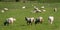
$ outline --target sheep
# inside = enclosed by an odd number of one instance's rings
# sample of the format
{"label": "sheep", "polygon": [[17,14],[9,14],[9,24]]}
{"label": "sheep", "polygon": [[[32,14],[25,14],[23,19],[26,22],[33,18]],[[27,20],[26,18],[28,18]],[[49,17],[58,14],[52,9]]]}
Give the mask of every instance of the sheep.
{"label": "sheep", "polygon": [[36,13],[40,12],[41,14],[41,10],[35,10],[32,12]]}
{"label": "sheep", "polygon": [[34,21],[34,17],[30,17],[32,18],[25,17],[25,19],[27,22],[27,24],[31,24],[31,26]]}
{"label": "sheep", "polygon": [[7,9],[9,8],[4,8],[5,11],[9,10]]}
{"label": "sheep", "polygon": [[34,11],[33,12],[35,13],[40,12],[41,14],[41,10],[39,10],[35,5],[34,7]]}
{"label": "sheep", "polygon": [[42,6],[41,9],[44,9],[46,7]]}
{"label": "sheep", "polygon": [[13,24],[14,21],[16,21],[16,19],[12,17],[11,17],[7,19],[6,20],[4,23],[5,26],[11,24]]}
{"label": "sheep", "polygon": [[48,19],[50,24],[52,24],[54,20],[54,17],[53,16],[49,16]]}
{"label": "sheep", "polygon": [[21,8],[25,9],[27,7],[24,6]]}
{"label": "sheep", "polygon": [[47,11],[43,9],[43,12]]}
{"label": "sheep", "polygon": [[6,11],[2,10],[0,11],[3,13]]}
{"label": "sheep", "polygon": [[42,24],[44,20],[43,21],[43,17],[38,17],[37,19],[36,17],[35,24],[40,23]]}
{"label": "sheep", "polygon": [[54,12],[57,12],[57,8],[54,8]]}
{"label": "sheep", "polygon": [[34,8],[37,8],[35,5]]}

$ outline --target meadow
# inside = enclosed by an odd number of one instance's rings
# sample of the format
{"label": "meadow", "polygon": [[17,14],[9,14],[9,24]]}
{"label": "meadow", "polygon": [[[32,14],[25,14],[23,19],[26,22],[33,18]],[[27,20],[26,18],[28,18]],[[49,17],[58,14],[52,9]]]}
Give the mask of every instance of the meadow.
{"label": "meadow", "polygon": [[[31,3],[27,2],[29,3],[25,3],[15,2],[0,2],[0,30],[60,30],[60,3],[32,3],[34,2]],[[35,19],[40,16],[41,16],[45,19],[44,20],[43,24],[39,24],[35,25],[34,23],[31,25],[27,25],[25,19],[25,17],[34,17]],[[13,25],[5,26],[3,24],[6,19],[10,17],[12,17],[12,16],[16,18],[16,20]],[[45,6],[45,8],[43,8],[47,11],[46,12],[40,13],[31,13],[33,12],[30,12],[34,10],[34,6],[37,6],[40,10],[41,6]],[[54,20],[53,24],[49,24],[48,21],[48,16],[54,16],[55,19]],[[5,9],[5,7],[9,9],[10,10],[3,12],[5,13],[1,13],[1,9],[2,11],[4,7]],[[58,11],[56,12],[53,11],[53,7],[54,8],[57,7]],[[26,6],[26,8],[24,9],[22,9],[22,6]],[[33,6],[32,7],[32,5],[33,5]]]}

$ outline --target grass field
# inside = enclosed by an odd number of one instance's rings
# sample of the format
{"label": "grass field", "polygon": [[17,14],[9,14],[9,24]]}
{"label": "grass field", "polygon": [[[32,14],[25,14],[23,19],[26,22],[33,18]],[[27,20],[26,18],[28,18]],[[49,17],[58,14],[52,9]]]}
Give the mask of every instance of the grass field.
{"label": "grass field", "polygon": [[[0,30],[60,30],[60,3],[27,3],[14,2],[0,2]],[[42,16],[44,19],[44,23],[42,24],[38,24],[35,26],[33,22],[33,25],[27,25],[25,19],[23,18],[27,16],[28,17],[33,17],[37,18],[38,16]],[[15,17],[17,19],[13,25],[5,26],[4,27],[3,23],[7,17],[8,18],[12,16]],[[46,12],[40,13],[34,13],[30,12],[34,9],[33,8],[32,4],[35,6],[37,6],[40,10],[40,7],[44,5],[46,10]],[[51,15],[55,17],[55,19],[53,23],[54,24],[49,24],[48,21],[48,16],[50,16]],[[4,13],[1,13],[1,10],[6,7],[7,7],[9,10]],[[58,11],[56,12],[53,11],[53,8],[56,7],[58,8]],[[27,7],[24,9],[20,8],[23,6],[25,5]]]}

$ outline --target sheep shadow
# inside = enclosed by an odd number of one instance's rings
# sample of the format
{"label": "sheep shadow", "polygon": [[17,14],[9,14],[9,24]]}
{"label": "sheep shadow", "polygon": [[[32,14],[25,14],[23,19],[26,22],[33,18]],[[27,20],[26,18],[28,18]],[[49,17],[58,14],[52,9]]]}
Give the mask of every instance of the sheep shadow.
{"label": "sheep shadow", "polygon": [[24,24],[19,26],[25,27],[23,26],[33,26],[29,24],[30,25]]}
{"label": "sheep shadow", "polygon": [[28,25],[26,25],[22,24],[24,25],[19,25],[23,27],[26,26]]}

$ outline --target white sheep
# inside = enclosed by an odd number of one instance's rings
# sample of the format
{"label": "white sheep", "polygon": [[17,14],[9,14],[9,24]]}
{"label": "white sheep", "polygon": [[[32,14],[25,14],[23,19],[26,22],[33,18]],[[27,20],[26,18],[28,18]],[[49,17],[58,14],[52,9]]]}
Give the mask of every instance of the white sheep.
{"label": "white sheep", "polygon": [[15,20],[16,22],[16,19],[12,17],[9,18],[8,17],[4,23],[4,25],[14,24],[13,23]]}
{"label": "white sheep", "polygon": [[0,11],[3,13],[6,11],[2,10]]}
{"label": "white sheep", "polygon": [[10,23],[14,23],[12,22],[16,21],[16,19],[12,17],[11,17],[6,20]]}
{"label": "white sheep", "polygon": [[54,12],[57,12],[57,8],[54,8]]}
{"label": "white sheep", "polygon": [[21,8],[25,9],[27,7],[24,6]]}
{"label": "white sheep", "polygon": [[28,18],[29,17],[25,17],[25,19],[27,22],[27,24],[31,24],[31,26],[33,21],[34,23],[34,17]]}
{"label": "white sheep", "polygon": [[36,17],[35,24],[39,23],[43,23],[44,19],[43,21],[43,17],[38,17],[37,19]]}
{"label": "white sheep", "polygon": [[54,19],[54,17],[53,16],[49,16],[48,19],[51,25],[53,23]]}
{"label": "white sheep", "polygon": [[34,11],[33,12],[35,13],[40,12],[41,13],[43,11],[39,10],[35,5],[34,7]]}
{"label": "white sheep", "polygon": [[3,9],[7,11],[8,9],[9,8],[5,8]]}
{"label": "white sheep", "polygon": [[43,6],[40,8],[44,9],[46,7]]}
{"label": "white sheep", "polygon": [[46,12],[46,10],[44,9],[41,11]]}

